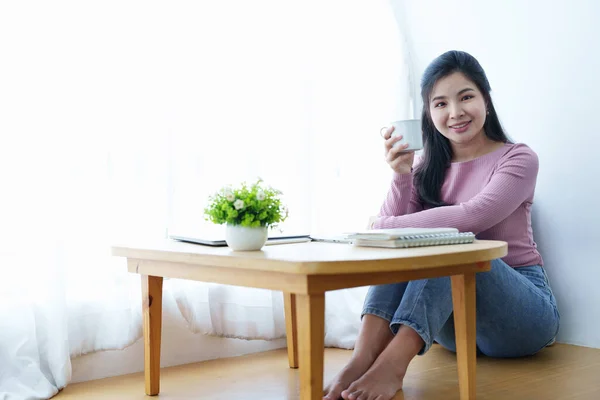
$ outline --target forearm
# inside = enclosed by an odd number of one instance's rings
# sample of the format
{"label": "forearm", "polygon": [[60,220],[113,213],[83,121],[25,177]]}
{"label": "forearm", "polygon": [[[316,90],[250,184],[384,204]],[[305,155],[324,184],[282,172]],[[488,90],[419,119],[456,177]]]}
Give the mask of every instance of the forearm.
{"label": "forearm", "polygon": [[410,173],[406,174],[394,174],[391,185],[385,200],[381,207],[379,215],[382,216],[399,216],[415,212],[422,209],[422,208],[416,197],[413,185],[413,175]]}
{"label": "forearm", "polygon": [[466,205],[455,205],[453,206],[439,207],[400,216],[380,216],[372,225],[374,229],[413,227],[425,228],[448,227],[456,228],[462,232],[471,232],[478,233],[488,229],[501,221],[496,214],[482,210],[478,210]]}

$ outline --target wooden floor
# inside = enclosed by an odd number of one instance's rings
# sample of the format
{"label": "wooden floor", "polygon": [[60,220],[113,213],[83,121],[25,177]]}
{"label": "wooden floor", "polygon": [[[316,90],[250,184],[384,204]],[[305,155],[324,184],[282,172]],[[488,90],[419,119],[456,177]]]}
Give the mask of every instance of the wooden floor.
{"label": "wooden floor", "polygon": [[[479,400],[543,400],[562,399],[592,400],[600,399],[600,350],[581,347],[558,344],[544,350],[533,357],[502,360],[478,357],[478,380],[477,391]],[[288,369],[286,349],[240,357],[217,360],[162,369],[160,400],[227,399],[245,400],[249,399],[272,400],[299,398],[298,370]],[[418,400],[459,400],[455,355],[436,345],[424,356],[416,358],[411,365],[404,383],[404,390],[397,395],[395,399]],[[56,396],[55,400],[135,400],[150,399],[144,395],[144,379],[142,373],[70,385]],[[348,360],[352,351],[327,349],[325,353],[325,378],[327,382]]]}

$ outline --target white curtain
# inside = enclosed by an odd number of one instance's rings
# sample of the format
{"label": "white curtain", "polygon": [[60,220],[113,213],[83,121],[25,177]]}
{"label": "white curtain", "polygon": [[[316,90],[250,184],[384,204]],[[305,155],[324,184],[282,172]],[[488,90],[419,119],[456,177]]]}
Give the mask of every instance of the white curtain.
{"label": "white curtain", "polygon": [[[196,230],[204,224],[202,212],[208,195],[221,186],[259,177],[283,191],[292,216],[282,227],[289,230],[331,232],[363,227],[368,217],[378,211],[391,175],[383,160],[379,128],[389,120],[410,117],[408,70],[403,41],[388,1],[203,1],[167,2],[104,1],[8,2],[0,3],[0,184],[0,400],[49,398],[70,381],[70,357],[101,350],[124,348],[141,337],[140,278],[126,272],[124,260],[110,256],[110,245],[133,238],[163,238],[169,231]],[[272,339],[285,335],[281,294],[276,292],[170,279],[164,285],[193,332],[225,336]],[[326,345],[350,348],[354,345],[365,288],[328,293],[326,317]]]}

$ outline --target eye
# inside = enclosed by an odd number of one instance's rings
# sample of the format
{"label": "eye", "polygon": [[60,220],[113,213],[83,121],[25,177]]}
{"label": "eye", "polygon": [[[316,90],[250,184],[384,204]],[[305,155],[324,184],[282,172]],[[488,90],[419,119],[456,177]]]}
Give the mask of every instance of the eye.
{"label": "eye", "polygon": [[469,95],[467,95],[463,97],[462,100],[468,100],[474,97],[475,96]]}
{"label": "eye", "polygon": [[444,106],[445,104],[444,102],[440,102],[436,104],[435,103],[434,108],[439,108]]}

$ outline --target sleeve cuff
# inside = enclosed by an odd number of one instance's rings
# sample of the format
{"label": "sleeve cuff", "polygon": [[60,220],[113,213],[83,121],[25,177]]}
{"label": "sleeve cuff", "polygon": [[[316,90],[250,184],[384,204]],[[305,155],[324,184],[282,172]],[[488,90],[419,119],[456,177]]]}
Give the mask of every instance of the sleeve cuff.
{"label": "sleeve cuff", "polygon": [[395,172],[393,174],[393,181],[396,182],[400,183],[411,182],[413,178],[413,176],[412,172],[407,174],[399,174]]}

